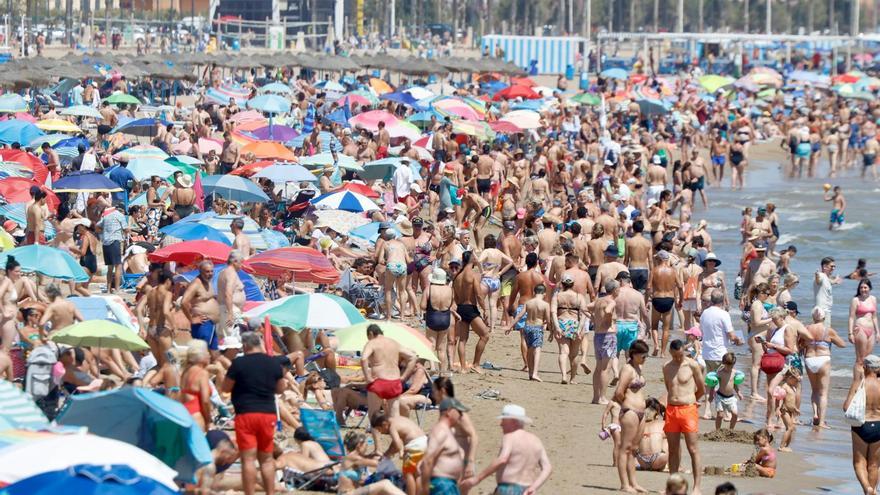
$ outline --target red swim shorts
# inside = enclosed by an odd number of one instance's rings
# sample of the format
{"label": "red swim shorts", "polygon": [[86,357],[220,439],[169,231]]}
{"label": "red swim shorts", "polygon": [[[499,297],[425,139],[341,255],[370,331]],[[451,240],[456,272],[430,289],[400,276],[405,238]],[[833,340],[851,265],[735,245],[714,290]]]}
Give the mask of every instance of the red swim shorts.
{"label": "red swim shorts", "polygon": [[698,432],[699,420],[698,408],[697,404],[689,404],[687,405],[667,405],[664,432],[669,433],[694,433]]}
{"label": "red swim shorts", "polygon": [[274,449],[274,435],[276,423],[276,415],[267,413],[244,413],[235,415],[234,421],[236,441],[240,451],[256,449],[261,452],[272,453]]}
{"label": "red swim shorts", "polygon": [[31,231],[26,233],[26,236],[24,244],[27,245],[31,245],[38,244],[42,245],[46,244],[45,237],[41,234],[38,240],[35,232]]}
{"label": "red swim shorts", "polygon": [[388,148],[385,146],[380,146],[377,148],[376,159],[380,159],[388,157]]}
{"label": "red swim shorts", "polygon": [[403,391],[403,387],[400,380],[375,379],[367,386],[367,390],[373,393],[384,400],[391,400],[401,395]]}

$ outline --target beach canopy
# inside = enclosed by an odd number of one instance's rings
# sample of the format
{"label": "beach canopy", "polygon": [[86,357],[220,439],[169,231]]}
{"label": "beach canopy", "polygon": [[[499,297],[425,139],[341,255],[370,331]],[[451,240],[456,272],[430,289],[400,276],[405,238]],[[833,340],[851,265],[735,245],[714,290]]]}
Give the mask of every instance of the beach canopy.
{"label": "beach canopy", "polygon": [[334,209],[357,212],[376,210],[380,209],[373,201],[366,197],[351,191],[339,191],[335,192],[330,192],[311,199],[311,203],[318,209]]}
{"label": "beach canopy", "polygon": [[104,101],[110,104],[118,105],[123,104],[129,104],[140,105],[143,103],[135,97],[131,95],[124,93],[119,92],[112,94],[103,100]]}
{"label": "beach canopy", "polygon": [[247,105],[248,108],[271,114],[288,113],[291,109],[291,104],[289,100],[281,96],[270,94],[264,94],[256,97],[250,100],[248,100]]}
{"label": "beach canopy", "polygon": [[15,120],[0,121],[0,144],[10,145],[16,143],[25,145],[46,134],[42,130],[32,123],[17,119]]}
{"label": "beach canopy", "polygon": [[91,118],[99,120],[103,120],[103,117],[98,110],[93,107],[85,105],[75,105],[58,111],[59,115],[70,116],[75,116]]}
{"label": "beach canopy", "polygon": [[58,192],[81,192],[85,193],[104,192],[121,192],[122,188],[105,176],[94,172],[84,172],[78,173],[74,172],[61,178],[53,184],[53,191]]}
{"label": "beach canopy", "polygon": [[57,343],[78,347],[90,347],[136,351],[150,349],[146,342],[129,328],[108,320],[89,320],[66,327],[53,334],[49,339]]}
{"label": "beach canopy", "polygon": [[255,178],[265,178],[271,181],[275,184],[281,184],[289,182],[314,182],[318,180],[316,176],[301,165],[295,164],[289,164],[277,163],[266,167],[251,176]]}

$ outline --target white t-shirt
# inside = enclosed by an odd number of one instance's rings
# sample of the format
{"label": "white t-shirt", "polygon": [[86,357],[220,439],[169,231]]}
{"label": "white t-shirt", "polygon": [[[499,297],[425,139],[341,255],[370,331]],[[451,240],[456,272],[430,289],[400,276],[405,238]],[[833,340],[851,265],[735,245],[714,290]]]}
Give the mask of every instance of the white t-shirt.
{"label": "white t-shirt", "polygon": [[411,168],[407,165],[401,165],[403,166],[398,166],[393,175],[393,181],[396,197],[401,198],[408,196],[410,194],[413,181],[413,176]]}
{"label": "white t-shirt", "polygon": [[700,317],[700,329],[702,333],[702,356],[705,361],[720,361],[727,352],[727,347],[729,344],[728,333],[735,332],[730,315],[727,311],[717,306],[712,306],[703,311]]}
{"label": "white t-shirt", "polygon": [[823,309],[824,310],[829,310],[833,307],[832,285],[831,281],[827,275],[820,271],[816,273],[820,283],[813,282],[813,289],[815,301],[815,306]]}

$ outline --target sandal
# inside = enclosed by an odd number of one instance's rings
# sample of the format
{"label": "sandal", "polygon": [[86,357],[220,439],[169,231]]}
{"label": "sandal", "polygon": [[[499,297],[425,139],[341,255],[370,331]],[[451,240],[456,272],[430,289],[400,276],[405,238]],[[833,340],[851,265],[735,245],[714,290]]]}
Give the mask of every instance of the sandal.
{"label": "sandal", "polygon": [[477,397],[482,399],[489,400],[499,400],[501,397],[501,392],[495,389],[487,389],[482,392],[478,394],[477,393]]}

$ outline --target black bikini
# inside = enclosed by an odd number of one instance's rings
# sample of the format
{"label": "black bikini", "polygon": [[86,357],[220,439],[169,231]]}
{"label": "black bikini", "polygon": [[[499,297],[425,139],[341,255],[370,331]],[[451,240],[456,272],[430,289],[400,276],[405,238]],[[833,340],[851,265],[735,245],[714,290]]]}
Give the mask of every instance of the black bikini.
{"label": "black bikini", "polygon": [[859,436],[860,439],[869,445],[880,441],[880,421],[866,421],[862,426],[850,428],[852,432]]}

